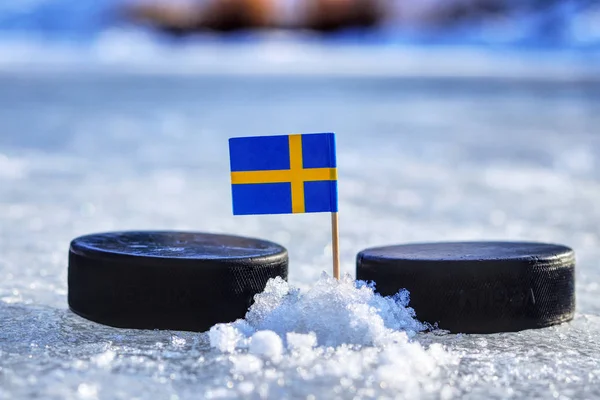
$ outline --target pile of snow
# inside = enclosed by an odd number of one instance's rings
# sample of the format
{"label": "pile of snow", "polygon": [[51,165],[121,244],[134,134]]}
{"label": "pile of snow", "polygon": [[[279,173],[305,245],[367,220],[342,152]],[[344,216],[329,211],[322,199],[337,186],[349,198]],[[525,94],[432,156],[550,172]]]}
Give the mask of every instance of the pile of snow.
{"label": "pile of snow", "polygon": [[[443,349],[440,344],[432,344],[426,348],[415,340],[418,332],[426,330],[427,326],[416,319],[415,311],[409,307],[409,294],[405,289],[390,297],[383,297],[374,292],[374,286],[347,276],[338,281],[324,274],[319,281],[304,293],[279,278],[269,280],[264,292],[255,297],[255,302],[244,318],[231,323],[215,325],[209,332],[210,346],[227,355],[231,365],[230,376],[224,387],[207,391],[205,395],[210,398],[225,398],[254,394],[260,397],[295,396],[320,396],[311,392],[320,381],[331,381],[332,377],[338,378],[339,386],[327,388],[340,396],[351,395],[366,396],[386,389],[395,395],[401,393],[410,397],[442,390],[449,398],[454,394],[452,389],[443,390],[441,379],[436,380],[444,366],[456,364],[457,357]],[[371,375],[370,382],[364,382],[363,376]],[[297,383],[311,381],[310,386]],[[285,382],[296,382],[292,387]]]}

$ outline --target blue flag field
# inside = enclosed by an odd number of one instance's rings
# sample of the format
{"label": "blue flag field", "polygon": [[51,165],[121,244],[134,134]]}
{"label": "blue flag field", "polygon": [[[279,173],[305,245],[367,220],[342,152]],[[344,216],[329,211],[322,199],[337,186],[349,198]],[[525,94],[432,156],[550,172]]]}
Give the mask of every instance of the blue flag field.
{"label": "blue flag field", "polygon": [[234,215],[337,212],[337,177],[335,139],[334,133],[315,133],[273,136],[243,137],[229,139],[233,210]]}

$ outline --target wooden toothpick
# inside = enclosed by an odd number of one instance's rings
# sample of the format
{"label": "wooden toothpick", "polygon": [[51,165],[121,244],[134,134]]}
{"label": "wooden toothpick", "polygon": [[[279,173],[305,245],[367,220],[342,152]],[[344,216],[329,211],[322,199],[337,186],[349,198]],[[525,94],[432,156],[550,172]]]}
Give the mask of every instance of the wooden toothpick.
{"label": "wooden toothpick", "polygon": [[333,275],[336,279],[340,280],[340,266],[339,243],[338,218],[338,212],[331,212],[332,230],[332,245],[333,267]]}

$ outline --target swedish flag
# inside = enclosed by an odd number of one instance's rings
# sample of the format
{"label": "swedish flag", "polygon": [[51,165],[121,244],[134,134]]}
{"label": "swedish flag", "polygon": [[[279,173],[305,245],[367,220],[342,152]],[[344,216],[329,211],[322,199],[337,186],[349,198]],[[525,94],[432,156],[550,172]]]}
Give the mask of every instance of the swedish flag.
{"label": "swedish flag", "polygon": [[337,212],[337,176],[335,142],[335,135],[331,133],[308,134],[231,138],[229,142],[233,208],[234,215],[327,212]]}

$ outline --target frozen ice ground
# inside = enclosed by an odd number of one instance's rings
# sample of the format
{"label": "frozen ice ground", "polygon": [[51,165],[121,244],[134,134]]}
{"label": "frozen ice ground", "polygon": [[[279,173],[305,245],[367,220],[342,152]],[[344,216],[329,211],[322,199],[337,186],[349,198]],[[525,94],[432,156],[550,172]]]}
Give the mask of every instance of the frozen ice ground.
{"label": "frozen ice ground", "polygon": [[[558,69],[563,79],[548,79],[497,65],[489,78],[444,77],[405,67],[410,73],[393,73],[393,67],[377,74],[287,74],[271,77],[259,74],[199,73],[195,70],[119,72],[100,63],[91,68],[61,68],[58,63],[22,71],[14,53],[3,53],[0,89],[0,398],[145,398],[176,399],[221,397],[320,398],[385,397],[414,398],[595,398],[600,396],[600,230],[600,179],[599,166],[600,86],[589,70]],[[75,236],[91,232],[121,229],[187,229],[235,233],[272,239],[290,250],[290,284],[305,291],[323,285],[335,295],[337,289],[318,280],[323,270],[329,271],[328,218],[323,215],[232,217],[230,210],[226,137],[237,135],[320,131],[324,129],[338,132],[342,258],[344,271],[354,274],[354,254],[367,246],[398,242],[451,239],[529,239],[566,243],[577,251],[577,317],[572,323],[542,330],[484,336],[416,334],[411,341],[396,336],[396,343],[311,349],[311,336],[296,336],[277,347],[269,334],[260,336],[248,350],[232,354],[213,348],[207,334],[120,330],[91,323],[68,312],[66,304],[67,243]],[[375,329],[384,318],[370,310],[356,317],[358,328]],[[342,300],[350,304],[351,286],[347,285]],[[369,304],[368,295],[353,304]],[[401,316],[392,321],[411,321]]]}

